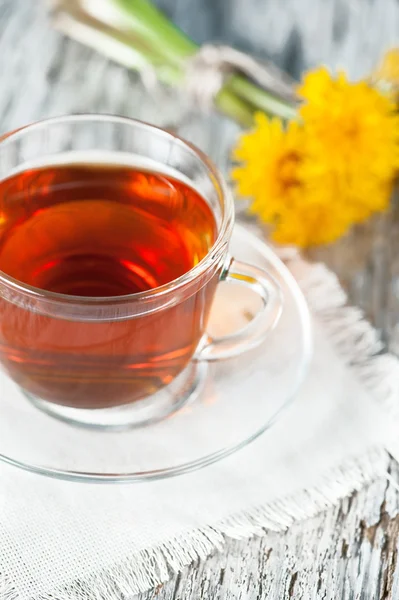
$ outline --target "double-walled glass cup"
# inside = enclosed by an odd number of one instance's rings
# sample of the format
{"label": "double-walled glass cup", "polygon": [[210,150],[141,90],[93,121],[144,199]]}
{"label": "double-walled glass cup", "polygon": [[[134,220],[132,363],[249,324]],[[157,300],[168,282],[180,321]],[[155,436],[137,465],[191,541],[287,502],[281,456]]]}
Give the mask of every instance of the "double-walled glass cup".
{"label": "double-walled glass cup", "polygon": [[[216,240],[206,256],[190,270],[174,280],[144,292],[105,297],[67,295],[33,287],[15,279],[5,272],[0,272],[0,362],[9,375],[38,407],[69,422],[93,427],[118,428],[145,424],[168,415],[190,398],[200,385],[207,362],[236,356],[259,345],[278,322],[283,306],[282,294],[273,277],[261,269],[232,259],[228,250],[234,222],[234,206],[230,192],[218,170],[201,151],[170,133],[141,122],[121,117],[98,115],[78,115],[52,119],[33,124],[6,135],[0,140],[0,176],[2,183],[14,174],[41,166],[78,163],[126,165],[172,176],[187,183],[203,197],[212,211],[217,227]],[[262,299],[262,308],[246,327],[228,336],[214,339],[207,334],[207,322],[217,285],[220,280],[251,287]],[[10,222],[17,223],[19,218],[29,219],[37,209],[27,190],[4,186],[0,201],[0,248]],[[233,287],[230,301],[234,301]]]}

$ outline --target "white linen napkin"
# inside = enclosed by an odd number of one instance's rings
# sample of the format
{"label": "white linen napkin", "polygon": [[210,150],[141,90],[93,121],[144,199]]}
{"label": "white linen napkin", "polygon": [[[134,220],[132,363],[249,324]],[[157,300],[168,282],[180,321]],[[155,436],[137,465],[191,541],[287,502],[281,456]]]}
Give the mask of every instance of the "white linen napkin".
{"label": "white linen napkin", "polygon": [[[299,395],[271,430],[240,452],[203,470],[169,480],[126,485],[104,485],[69,483],[30,474],[0,463],[0,599],[36,600],[119,597],[143,591],[166,580],[171,571],[178,571],[198,557],[205,557],[216,548],[222,549],[225,535],[240,537],[263,532],[263,528],[284,529],[294,521],[311,516],[373,479],[384,475],[388,459],[384,447],[389,419],[384,407],[398,395],[399,365],[392,356],[375,356],[378,345],[376,335],[356,310],[344,307],[345,297],[334,276],[321,265],[310,265],[294,254],[287,263],[306,295],[312,311],[315,340],[315,352],[309,375]],[[248,381],[248,393],[255,393]]]}

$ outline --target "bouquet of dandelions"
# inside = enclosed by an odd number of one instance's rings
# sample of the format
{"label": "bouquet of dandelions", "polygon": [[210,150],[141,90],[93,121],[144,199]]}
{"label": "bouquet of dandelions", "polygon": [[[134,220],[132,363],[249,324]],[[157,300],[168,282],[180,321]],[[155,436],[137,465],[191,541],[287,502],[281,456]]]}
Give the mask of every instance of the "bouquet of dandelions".
{"label": "bouquet of dandelions", "polygon": [[[276,242],[304,247],[332,242],[348,231],[352,225],[364,222],[374,213],[386,210],[389,204],[399,165],[399,116],[397,112],[397,95],[399,88],[399,51],[393,50],[387,54],[378,70],[366,80],[351,83],[342,71],[333,76],[324,66],[304,75],[302,84],[296,85],[271,65],[258,65],[254,60],[231,49],[214,47],[200,48],[177,28],[148,0],[51,0],[55,22],[65,32],[130,68],[152,75],[167,85],[178,86],[186,81],[189,71],[198,61],[208,68],[208,79],[215,108],[242,124],[248,131],[241,135],[233,151],[233,159],[237,163],[231,174],[239,196],[250,200],[250,212],[269,225],[272,237]],[[209,79],[209,71],[216,76]]]}

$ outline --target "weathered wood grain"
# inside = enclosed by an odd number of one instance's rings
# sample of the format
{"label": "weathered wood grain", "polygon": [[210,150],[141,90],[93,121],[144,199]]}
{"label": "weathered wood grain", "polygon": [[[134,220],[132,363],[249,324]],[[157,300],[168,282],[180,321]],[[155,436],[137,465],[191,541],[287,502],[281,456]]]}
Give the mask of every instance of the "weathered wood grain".
{"label": "weathered wood grain", "polygon": [[367,489],[345,501],[339,506],[316,518],[297,525],[284,534],[265,533],[264,537],[246,541],[228,540],[225,551],[188,569],[161,588],[140,596],[141,600],[211,599],[283,599],[287,598],[312,600],[317,599],[331,600],[344,599],[397,599],[399,592],[399,571],[397,563],[399,519],[390,517],[398,511],[398,494],[384,481],[378,481]]}
{"label": "weathered wood grain", "polygon": [[[282,534],[266,532],[263,537],[250,540],[227,540],[225,551],[189,568],[162,587],[142,595],[140,600],[281,599],[367,600],[399,598],[398,534],[399,530],[399,494],[386,480],[380,480],[335,508]],[[6,131],[39,118],[74,112],[109,112],[138,117],[166,126],[178,126],[182,116],[186,117],[180,132],[207,151],[222,168],[227,171],[229,146],[237,132],[236,126],[214,115],[206,117],[191,114],[181,98],[168,94],[148,94],[138,83],[138,78],[83,47],[64,38],[49,28],[42,2],[25,0],[0,0],[0,132]],[[303,68],[322,61],[332,65],[343,64],[355,75],[362,74],[372,67],[383,48],[397,41],[399,30],[399,4],[394,0],[243,0],[158,0],[160,4],[199,42],[210,39],[228,42],[272,58],[297,77]],[[397,230],[389,220],[371,225],[331,248],[312,254],[326,260],[339,274],[352,299],[362,305],[392,345],[399,320]],[[392,463],[392,474],[399,482],[399,469]]]}

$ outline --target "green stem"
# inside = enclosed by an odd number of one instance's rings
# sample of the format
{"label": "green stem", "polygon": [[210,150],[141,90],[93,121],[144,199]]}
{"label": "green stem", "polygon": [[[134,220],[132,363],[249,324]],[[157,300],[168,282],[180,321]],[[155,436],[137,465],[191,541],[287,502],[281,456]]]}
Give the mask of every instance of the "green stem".
{"label": "green stem", "polygon": [[[160,11],[148,0],[107,0],[112,4],[119,7],[121,22],[119,27],[107,24],[97,18],[95,12],[87,13],[82,7],[79,0],[71,3],[65,2],[64,9],[72,19],[64,22],[66,32],[80,40],[128,67],[144,71],[147,65],[153,69],[158,79],[163,83],[174,86],[183,85],[185,76],[186,61],[198,50],[198,46],[186,36]],[[253,122],[253,113],[258,109],[287,118],[293,115],[292,109],[240,75],[232,75],[215,98],[215,105],[221,112],[237,121],[244,127],[250,127]],[[72,22],[80,23],[81,27],[76,29]],[[86,27],[88,35],[83,34]]]}
{"label": "green stem", "polygon": [[187,36],[156,7],[148,0],[112,0],[124,13],[133,29],[140,31],[140,33],[157,45],[159,51],[163,52],[168,59],[178,66],[183,66],[186,59],[198,50],[198,45]]}
{"label": "green stem", "polygon": [[[132,28],[144,35],[147,41],[151,40],[158,50],[164,53],[165,59],[169,61],[168,69],[155,67],[161,82],[174,84],[183,82],[185,61],[198,50],[198,46],[184,34],[160,11],[148,0],[114,0],[123,12]],[[226,85],[218,94],[215,103],[218,109],[228,116],[236,120],[244,127],[249,127],[253,121],[253,108],[248,103],[249,98],[238,98],[234,90],[230,91]],[[178,74],[179,67],[182,71]]]}
{"label": "green stem", "polygon": [[226,84],[227,88],[235,93],[245,100],[253,104],[258,110],[262,110],[268,114],[280,117],[287,120],[295,118],[297,113],[295,107],[284,100],[278,98],[250,81],[241,75],[233,75]]}
{"label": "green stem", "polygon": [[244,127],[247,128],[251,127],[253,123],[253,107],[224,87],[217,95],[215,99],[215,104],[219,111],[236,121]]}
{"label": "green stem", "polygon": [[[148,0],[113,0],[123,12],[132,27],[156,45],[158,52],[162,52],[167,60],[171,61],[176,67],[181,67],[183,77],[185,61],[198,51],[198,46],[178,28],[157,8]],[[240,75],[233,75],[228,81],[218,95],[215,103],[223,112],[225,105],[229,107],[228,115],[232,116],[229,109],[235,104],[240,117],[240,122],[248,123],[248,103],[255,109],[262,110],[270,115],[275,115],[285,119],[295,118],[296,110],[287,102],[274,96]],[[238,95],[244,103],[240,108],[237,97],[233,103],[229,95]]]}

